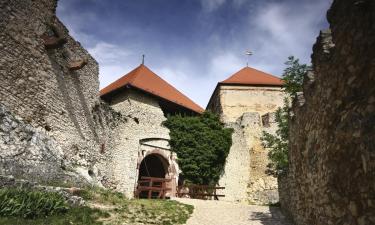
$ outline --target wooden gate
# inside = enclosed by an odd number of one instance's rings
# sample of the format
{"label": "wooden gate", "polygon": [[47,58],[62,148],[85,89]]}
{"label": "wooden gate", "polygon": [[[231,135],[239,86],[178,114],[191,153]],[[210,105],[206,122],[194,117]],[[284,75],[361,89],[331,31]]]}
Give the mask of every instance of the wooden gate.
{"label": "wooden gate", "polygon": [[146,197],[149,199],[155,198],[160,199],[165,199],[167,191],[171,191],[171,188],[167,188],[167,183],[172,181],[171,180],[171,179],[152,177],[141,177],[138,181],[135,193],[135,197],[137,198]]}

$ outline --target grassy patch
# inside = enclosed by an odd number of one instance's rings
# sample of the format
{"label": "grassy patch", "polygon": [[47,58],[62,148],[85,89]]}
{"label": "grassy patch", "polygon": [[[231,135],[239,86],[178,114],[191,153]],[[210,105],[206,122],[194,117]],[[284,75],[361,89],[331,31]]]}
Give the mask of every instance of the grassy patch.
{"label": "grassy patch", "polygon": [[184,224],[190,216],[193,211],[193,206],[182,204],[178,202],[169,200],[151,200],[142,199],[138,200],[129,200],[119,208],[115,209],[121,217],[118,221],[122,220],[131,223],[159,224],[161,225]]}
{"label": "grassy patch", "polygon": [[98,209],[92,209],[88,207],[74,207],[69,209],[66,213],[62,214],[45,217],[40,218],[28,219],[13,217],[0,217],[0,224],[7,225],[64,225],[68,225],[72,224],[77,225],[101,225],[104,223],[98,220],[101,218],[105,218],[110,216],[109,213],[104,212]]}
{"label": "grassy patch", "polygon": [[98,222],[99,218],[104,218],[111,215],[98,209],[92,209],[88,207],[69,207],[62,196],[60,194],[53,192],[48,192],[36,191],[21,189],[0,189],[0,224],[9,225],[48,225],[53,224],[59,225],[74,224],[87,225],[92,224],[97,225],[102,224],[102,222]]}
{"label": "grassy patch", "polygon": [[110,224],[120,224],[127,223],[132,224],[137,223],[142,224],[158,224],[163,225],[184,224],[190,216],[193,211],[193,206],[192,206],[169,200],[156,200],[136,199],[130,200],[124,197],[122,193],[106,190],[94,188],[84,190],[79,193],[83,198],[94,204],[99,204],[102,208],[106,208],[111,215],[109,219],[102,220],[106,223],[110,221]]}
{"label": "grassy patch", "polygon": [[57,193],[49,192],[33,191],[29,191],[21,189],[0,189],[0,216],[7,217],[35,218],[49,216],[64,213],[68,210],[68,206],[65,201],[63,197]]}
{"label": "grassy patch", "polygon": [[77,194],[86,200],[98,203],[109,204],[115,205],[116,204],[120,204],[127,200],[125,197],[122,193],[100,188],[92,187],[80,190]]}
{"label": "grassy patch", "polygon": [[[184,224],[187,220],[193,211],[193,207],[175,201],[165,200],[146,200],[140,199],[128,200],[122,193],[96,188],[87,188],[76,192],[76,194],[84,198],[89,206],[81,207],[70,207],[66,205],[61,196],[55,193],[49,193],[33,191],[0,189],[0,211],[3,210],[3,214],[0,214],[0,224],[9,225],[64,225],[69,224],[86,225],[129,224],[154,224],[163,225]],[[9,205],[13,205],[9,212]]]}

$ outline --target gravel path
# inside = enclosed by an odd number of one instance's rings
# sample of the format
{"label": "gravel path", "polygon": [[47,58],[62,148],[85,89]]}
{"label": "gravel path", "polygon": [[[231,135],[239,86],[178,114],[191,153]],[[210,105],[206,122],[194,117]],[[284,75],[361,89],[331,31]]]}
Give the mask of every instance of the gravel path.
{"label": "gravel path", "polygon": [[177,198],[176,200],[186,204],[194,205],[194,211],[190,219],[188,220],[186,225],[291,225],[291,223],[286,222],[283,216],[280,211],[278,207],[259,206],[240,204],[236,203],[232,203],[221,201],[188,199],[181,199]]}

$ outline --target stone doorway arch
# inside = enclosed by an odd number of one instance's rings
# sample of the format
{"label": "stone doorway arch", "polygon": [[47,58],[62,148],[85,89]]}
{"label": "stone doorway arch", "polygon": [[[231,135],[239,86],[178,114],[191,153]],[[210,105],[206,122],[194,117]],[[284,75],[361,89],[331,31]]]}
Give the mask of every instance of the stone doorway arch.
{"label": "stone doorway arch", "polygon": [[176,154],[170,151],[170,149],[165,147],[168,146],[168,139],[154,138],[149,138],[140,140],[140,147],[138,155],[137,172],[137,184],[139,179],[143,176],[149,176],[154,177],[167,178],[171,179],[171,182],[167,183],[167,187],[171,189],[166,196],[168,197],[172,197],[176,196],[176,189],[178,182],[178,178],[179,170],[176,159],[177,159]]}
{"label": "stone doorway arch", "polygon": [[161,155],[153,153],[154,154],[149,154],[145,157],[143,159],[140,164],[139,169],[138,180],[143,176],[152,177],[165,178],[168,173],[169,164],[167,160],[164,159]]}

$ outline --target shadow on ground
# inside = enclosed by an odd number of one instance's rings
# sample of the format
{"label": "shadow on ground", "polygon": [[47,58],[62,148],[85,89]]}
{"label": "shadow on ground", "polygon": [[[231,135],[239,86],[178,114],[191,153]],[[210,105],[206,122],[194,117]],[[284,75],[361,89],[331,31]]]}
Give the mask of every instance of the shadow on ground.
{"label": "shadow on ground", "polygon": [[269,208],[269,212],[252,212],[250,216],[250,221],[259,221],[261,224],[266,225],[292,225],[294,224],[287,219],[285,217],[281,212],[280,208],[278,207],[270,206]]}

